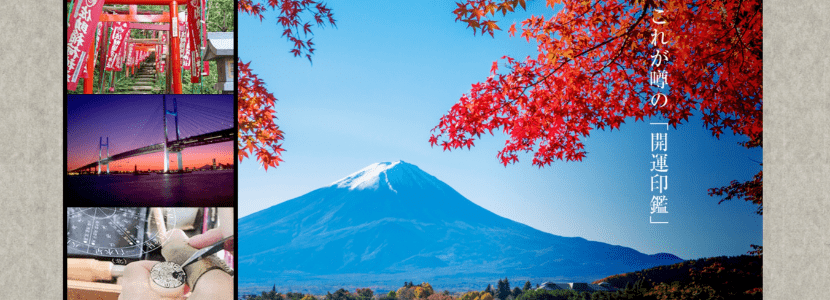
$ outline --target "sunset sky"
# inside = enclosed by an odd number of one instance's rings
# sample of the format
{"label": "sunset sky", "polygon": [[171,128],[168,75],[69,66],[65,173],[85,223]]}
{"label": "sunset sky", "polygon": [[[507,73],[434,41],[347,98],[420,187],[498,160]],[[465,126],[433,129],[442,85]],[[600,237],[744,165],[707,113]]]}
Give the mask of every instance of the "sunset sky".
{"label": "sunset sky", "polygon": [[[162,95],[69,95],[68,103],[67,146],[67,166],[69,170],[97,161],[99,146],[99,137],[109,138],[109,154],[113,155],[126,151],[162,142],[164,138],[162,111]],[[232,95],[167,95],[167,110],[173,111],[173,99],[176,99],[179,116],[180,137],[182,138],[234,127],[234,100]],[[183,149],[183,165],[188,168],[201,167],[212,162],[215,157],[217,164],[233,164],[233,141]],[[110,163],[110,171],[133,171],[135,166],[140,170],[163,170],[163,154],[160,152],[117,161]],[[168,114],[168,140],[175,140],[174,116]],[[177,155],[170,154],[170,169],[178,168]],[[106,156],[106,147],[101,156]]]}

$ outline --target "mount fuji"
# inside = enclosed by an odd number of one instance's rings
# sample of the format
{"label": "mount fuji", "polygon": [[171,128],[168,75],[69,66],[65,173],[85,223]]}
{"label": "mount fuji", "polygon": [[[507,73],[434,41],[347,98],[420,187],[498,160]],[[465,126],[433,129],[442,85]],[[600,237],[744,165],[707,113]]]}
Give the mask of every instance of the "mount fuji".
{"label": "mount fuji", "polygon": [[489,282],[502,277],[588,282],[611,275],[680,262],[681,258],[665,253],[647,255],[630,248],[586,240],[578,237],[563,237],[544,232],[497,215],[468,200],[448,185],[414,165],[400,161],[373,164],[329,185],[242,218],[238,221],[239,241],[239,287],[269,287],[273,284],[298,290],[302,287],[365,287],[369,286],[397,288],[404,281],[428,281],[442,288]]}

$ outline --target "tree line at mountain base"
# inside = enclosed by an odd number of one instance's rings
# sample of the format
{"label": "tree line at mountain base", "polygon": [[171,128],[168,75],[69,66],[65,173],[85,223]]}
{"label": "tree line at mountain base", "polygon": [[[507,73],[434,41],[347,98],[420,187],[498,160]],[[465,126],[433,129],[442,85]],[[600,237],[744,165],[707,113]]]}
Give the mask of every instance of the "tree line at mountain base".
{"label": "tree line at mountain base", "polygon": [[470,291],[463,293],[435,292],[432,286],[426,282],[416,285],[411,282],[406,282],[399,289],[383,294],[376,294],[369,288],[359,288],[352,292],[341,288],[333,293],[329,292],[325,295],[315,295],[290,292],[283,294],[276,291],[276,285],[268,292],[263,292],[259,295],[246,295],[239,298],[245,300],[576,300],[663,299],[713,300],[728,299],[762,299],[762,255],[743,255],[730,257],[725,256],[690,260],[670,265],[655,267],[634,272],[610,276],[593,282],[593,284],[605,283],[617,290],[612,292],[577,288],[552,290],[542,289],[538,283],[534,286],[527,280],[521,288],[517,286],[511,289],[508,278],[499,279],[495,288],[488,284],[483,291]]}

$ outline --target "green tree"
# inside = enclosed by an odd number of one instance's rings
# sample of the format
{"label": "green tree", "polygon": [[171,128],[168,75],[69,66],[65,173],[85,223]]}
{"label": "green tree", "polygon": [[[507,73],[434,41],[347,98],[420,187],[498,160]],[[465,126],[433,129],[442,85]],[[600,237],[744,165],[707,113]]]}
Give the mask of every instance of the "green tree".
{"label": "green tree", "polygon": [[525,292],[532,289],[532,286],[529,280],[524,284],[523,291],[525,291]]}
{"label": "green tree", "polygon": [[325,300],[359,300],[356,296],[352,294],[348,291],[342,288],[340,289],[339,289],[333,294],[329,292],[325,297]]}
{"label": "green tree", "polygon": [[275,291],[275,286],[271,291],[267,292],[263,292],[258,296],[254,296],[249,299],[253,300],[283,300],[283,296],[282,294]]}
{"label": "green tree", "polygon": [[514,287],[511,293],[511,295],[514,299],[515,298],[522,294],[522,289],[521,289],[518,287]]}
{"label": "green tree", "polygon": [[458,299],[461,300],[473,300],[479,297],[480,292],[476,291],[472,291],[465,293]]}
{"label": "green tree", "polygon": [[507,278],[503,279],[505,280],[499,280],[497,284],[497,289],[495,297],[503,300],[507,298],[510,294],[510,287],[509,282]]}
{"label": "green tree", "polygon": [[373,291],[369,288],[358,288],[355,293],[357,297],[361,300],[371,300],[373,297]]}
{"label": "green tree", "polygon": [[211,0],[207,2],[206,12],[207,18],[207,31],[212,32],[218,31],[221,32],[230,32],[234,31],[234,12],[233,8],[234,2],[233,0]]}
{"label": "green tree", "polygon": [[286,296],[286,300],[303,300],[301,299],[305,296],[302,293],[288,292],[284,295]]}

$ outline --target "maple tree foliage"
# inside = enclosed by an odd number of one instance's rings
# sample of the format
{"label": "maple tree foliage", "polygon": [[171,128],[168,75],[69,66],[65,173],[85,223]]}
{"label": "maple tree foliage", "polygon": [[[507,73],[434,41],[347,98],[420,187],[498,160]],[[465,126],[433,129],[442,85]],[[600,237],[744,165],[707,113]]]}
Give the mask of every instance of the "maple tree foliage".
{"label": "maple tree foliage", "polygon": [[718,188],[713,188],[709,189],[709,196],[720,196],[727,195],[719,201],[719,204],[732,199],[743,199],[750,202],[758,206],[756,213],[762,216],[763,210],[763,201],[762,170],[753,177],[753,179],[745,182],[739,182],[735,180],[731,181],[730,185]]}
{"label": "maple tree foliage", "polygon": [[[290,51],[295,57],[300,56],[304,56],[310,61],[314,51],[312,39],[308,36],[313,35],[312,30],[312,25],[323,26],[327,23],[335,27],[336,22],[330,9],[324,3],[311,0],[268,0],[268,6],[275,10],[279,11],[277,22],[283,29],[282,35],[294,45]],[[264,4],[250,0],[238,0],[238,11],[257,17],[262,21],[265,16],[262,14],[267,10]],[[309,21],[303,22],[301,17],[305,14],[311,16],[315,24],[313,24]],[[302,31],[302,38],[299,32]]]}
{"label": "maple tree foliage", "polygon": [[238,82],[238,117],[239,121],[238,152],[240,162],[250,154],[254,154],[265,169],[278,166],[281,160],[280,156],[282,151],[280,141],[284,138],[283,133],[276,124],[273,107],[277,99],[264,87],[264,83],[251,70],[248,63],[238,62],[237,66],[239,75]]}
{"label": "maple tree foliage", "polygon": [[[284,150],[281,145],[284,135],[275,122],[275,114],[274,105],[277,100],[272,93],[267,90],[264,83],[250,68],[250,62],[244,63],[238,60],[237,67],[239,72],[238,85],[238,113],[239,133],[238,144],[239,154],[238,158],[240,162],[251,154],[255,154],[257,159],[267,171],[268,167],[277,167],[282,160],[280,155]],[[284,29],[282,34],[292,45],[290,52],[296,57],[304,56],[310,61],[314,51],[312,39],[312,26],[323,26],[327,23],[334,26],[335,22],[331,10],[323,3],[311,0],[267,0],[267,6],[279,12],[276,23]],[[253,0],[238,0],[237,11],[257,17],[262,21],[265,17],[266,5]],[[307,22],[302,22],[302,16],[311,16],[315,23]]]}
{"label": "maple tree foliage", "polygon": [[[630,116],[637,122],[649,117],[663,117],[674,127],[689,119],[695,110],[700,111],[705,126],[717,139],[726,129],[748,138],[742,145],[749,148],[762,146],[762,0],[636,0],[632,1],[570,0],[547,0],[547,7],[552,9],[557,2],[564,7],[551,17],[533,16],[521,22],[520,38],[537,43],[537,55],[521,59],[506,56],[492,65],[491,75],[471,88],[440,120],[429,140],[431,146],[440,145],[445,150],[472,147],[481,134],[500,130],[509,135],[504,147],[496,156],[503,165],[518,162],[520,153],[534,153],[532,164],[541,167],[556,161],[581,161],[586,154],[582,140],[596,129],[617,129]],[[495,18],[525,6],[525,0],[469,0],[457,4],[456,19],[484,36],[500,29]],[[758,183],[733,184],[728,187],[709,190],[712,195],[727,195],[727,199],[749,196],[754,203],[761,205],[761,172],[756,177]],[[650,83],[650,71],[667,71],[668,99],[653,105],[650,100],[659,90]],[[653,67],[657,54],[666,56],[659,68]],[[514,23],[507,31],[514,37],[517,29]]]}

